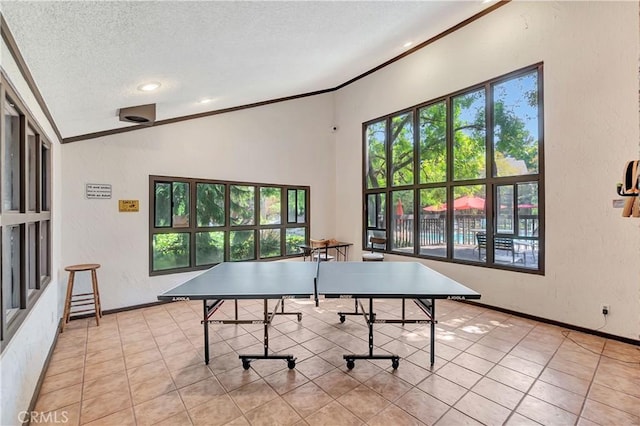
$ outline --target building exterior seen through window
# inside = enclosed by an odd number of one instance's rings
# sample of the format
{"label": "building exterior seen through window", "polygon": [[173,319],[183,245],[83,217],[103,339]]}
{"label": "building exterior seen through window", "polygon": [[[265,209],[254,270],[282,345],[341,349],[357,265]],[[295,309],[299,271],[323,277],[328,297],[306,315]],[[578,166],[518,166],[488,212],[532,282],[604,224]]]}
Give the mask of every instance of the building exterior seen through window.
{"label": "building exterior seen through window", "polygon": [[389,240],[384,251],[396,254],[535,273],[544,273],[544,201],[542,64],[537,64],[445,96],[363,124],[363,188],[364,218],[363,243],[367,246],[370,236],[385,236]]}

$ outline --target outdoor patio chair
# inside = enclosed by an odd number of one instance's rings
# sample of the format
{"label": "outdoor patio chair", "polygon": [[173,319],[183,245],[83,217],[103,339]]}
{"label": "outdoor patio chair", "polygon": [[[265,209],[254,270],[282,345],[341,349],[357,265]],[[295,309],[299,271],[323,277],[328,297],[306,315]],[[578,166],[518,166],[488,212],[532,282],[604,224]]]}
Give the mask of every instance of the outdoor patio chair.
{"label": "outdoor patio chair", "polygon": [[[495,237],[493,240],[493,246],[495,251],[504,251],[510,253],[511,257],[511,263],[515,263],[517,261],[523,261],[526,265],[526,251],[522,250],[522,245],[516,243],[514,246],[514,240],[511,238],[507,238]],[[476,235],[478,255],[479,260],[483,260],[481,252],[484,248],[486,254],[487,241],[485,232],[478,232]],[[496,260],[505,260],[508,262],[508,256],[500,256],[496,255]]]}
{"label": "outdoor patio chair", "polygon": [[374,249],[378,248],[379,249],[385,249],[387,240],[386,237],[377,237],[371,236],[369,239],[370,252],[363,253],[362,258],[363,261],[384,261],[384,254],[379,252],[375,252]]}

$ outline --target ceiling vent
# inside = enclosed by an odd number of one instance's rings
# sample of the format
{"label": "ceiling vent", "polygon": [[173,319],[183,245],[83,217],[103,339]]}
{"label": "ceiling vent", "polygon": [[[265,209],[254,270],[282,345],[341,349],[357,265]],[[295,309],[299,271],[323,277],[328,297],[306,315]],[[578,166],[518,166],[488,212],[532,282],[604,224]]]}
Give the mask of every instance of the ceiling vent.
{"label": "ceiling vent", "polygon": [[156,117],[156,104],[147,104],[138,106],[123,108],[119,109],[119,117],[120,121],[150,126],[153,125]]}

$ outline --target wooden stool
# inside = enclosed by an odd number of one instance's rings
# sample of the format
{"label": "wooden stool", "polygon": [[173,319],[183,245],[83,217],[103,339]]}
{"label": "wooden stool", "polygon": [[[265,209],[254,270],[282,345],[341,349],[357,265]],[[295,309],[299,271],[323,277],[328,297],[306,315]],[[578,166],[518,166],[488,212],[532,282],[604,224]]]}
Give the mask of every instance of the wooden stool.
{"label": "wooden stool", "polygon": [[[67,286],[66,297],[62,327],[61,332],[63,331],[65,324],[69,322],[72,307],[93,305],[93,309],[85,309],[73,312],[73,314],[95,311],[96,325],[99,325],[99,319],[102,315],[96,270],[102,265],[98,264],[79,264],[65,267],[65,270],[69,272],[68,284]],[[73,290],[75,273],[83,271],[91,271],[92,287],[93,291],[89,293],[77,294],[73,294]]]}

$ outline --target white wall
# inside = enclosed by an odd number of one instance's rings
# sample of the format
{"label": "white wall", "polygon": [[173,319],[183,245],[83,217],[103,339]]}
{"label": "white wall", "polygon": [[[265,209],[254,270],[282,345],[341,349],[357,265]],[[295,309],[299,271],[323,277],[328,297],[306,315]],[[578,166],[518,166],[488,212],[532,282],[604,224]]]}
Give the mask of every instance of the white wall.
{"label": "white wall", "polygon": [[[91,262],[103,264],[98,274],[103,309],[112,309],[156,301],[158,294],[188,279],[193,273],[149,277],[149,192],[148,183],[149,175],[160,175],[281,184],[311,185],[311,236],[331,236],[335,228],[334,218],[335,158],[334,135],[331,130],[333,123],[333,94],[326,94],[236,112],[63,145],[63,202],[65,219],[63,226],[63,264]],[[85,183],[111,184],[113,193],[110,200],[85,199]],[[118,199],[136,199],[140,201],[140,213],[118,213]],[[88,286],[88,277],[80,277]]]}
{"label": "white wall", "polygon": [[28,409],[43,366],[57,331],[58,320],[61,316],[60,303],[60,294],[65,290],[59,279],[64,272],[60,266],[61,240],[60,193],[60,146],[53,129],[36,102],[3,40],[0,52],[2,70],[10,81],[29,110],[52,144],[52,220],[51,224],[52,264],[52,279],[28,315],[0,355],[0,425],[18,424],[18,412]]}
{"label": "white wall", "polygon": [[483,303],[593,329],[605,325],[599,309],[604,302],[612,306],[603,332],[638,340],[640,328],[640,220],[620,218],[621,211],[612,207],[616,183],[620,181],[624,162],[639,156],[638,89],[638,2],[512,2],[468,26],[397,62],[339,91],[336,95],[336,121],[340,128],[336,141],[336,202],[339,212],[354,212],[337,222],[336,233],[351,241],[361,242],[361,168],[362,161],[361,122],[435,98],[540,61],[544,62],[546,241],[546,275],[540,276],[439,262],[424,261],[428,265],[481,292]]}
{"label": "white wall", "polygon": [[58,321],[60,314],[57,309],[58,298],[56,285],[49,285],[36,304],[0,356],[0,382],[2,390],[0,394],[1,407],[0,414],[0,425],[14,425],[19,423],[18,416],[21,411],[27,411],[32,398],[45,361],[57,330]]}

